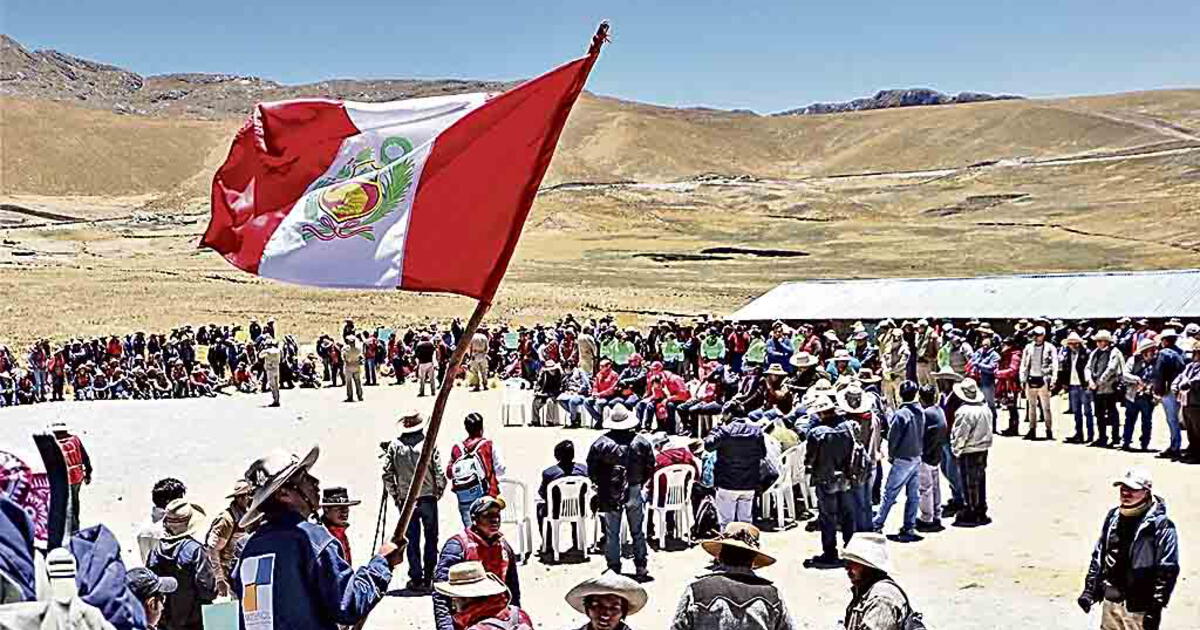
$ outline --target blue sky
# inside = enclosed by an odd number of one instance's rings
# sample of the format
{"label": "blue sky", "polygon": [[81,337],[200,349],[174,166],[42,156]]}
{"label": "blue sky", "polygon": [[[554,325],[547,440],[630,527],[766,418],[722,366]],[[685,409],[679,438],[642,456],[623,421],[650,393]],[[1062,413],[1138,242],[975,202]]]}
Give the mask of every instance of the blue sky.
{"label": "blue sky", "polygon": [[588,88],[597,93],[662,104],[776,111],[817,101],[846,100],[883,88],[924,86],[949,91],[973,90],[1041,96],[1113,92],[1164,87],[1200,86],[1200,0],[1035,0],[722,2],[662,0],[582,3],[570,0],[458,2],[262,0],[3,0],[2,30],[30,48],[50,48],[123,66],[144,74],[193,71],[256,75],[292,84],[341,77],[515,79],[535,75],[581,53],[600,18],[610,18],[614,37],[593,73]]}

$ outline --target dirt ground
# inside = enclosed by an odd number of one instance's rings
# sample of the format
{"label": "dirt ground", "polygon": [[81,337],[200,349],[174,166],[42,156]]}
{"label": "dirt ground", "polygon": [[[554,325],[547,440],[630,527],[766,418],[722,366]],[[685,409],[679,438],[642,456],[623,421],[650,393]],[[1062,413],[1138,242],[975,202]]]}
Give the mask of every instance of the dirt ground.
{"label": "dirt ground", "polygon": [[[1200,599],[1189,596],[1200,580],[1200,571],[1190,561],[1191,538],[1200,524],[1200,503],[1190,500],[1195,469],[1141,455],[998,437],[989,462],[989,496],[993,526],[977,529],[948,529],[916,544],[891,546],[897,577],[933,627],[978,630],[1001,628],[1073,629],[1090,627],[1074,603],[1103,514],[1116,502],[1109,480],[1132,464],[1149,468],[1181,534],[1183,571],[1163,629],[1194,629],[1200,616]],[[378,442],[395,436],[393,420],[402,409],[415,405],[428,413],[433,398],[416,398],[415,385],[367,387],[365,403],[343,404],[341,390],[285,391],[283,408],[264,408],[267,396],[239,396],[197,400],[72,402],[3,409],[0,447],[32,452],[28,435],[56,419],[68,420],[81,434],[96,467],[94,483],[83,490],[84,525],[103,521],[121,540],[126,561],[136,563],[134,529],[149,515],[151,486],[159,478],[176,475],[189,486],[189,498],[203,505],[213,517],[223,506],[223,497],[253,459],[276,445],[296,451],[316,441],[323,449],[314,473],[327,486],[344,485],[364,504],[352,511],[351,543],[358,562],[367,555],[382,490],[377,460]],[[443,464],[451,444],[464,436],[460,420],[473,409],[485,413],[488,434],[497,440],[511,477],[526,482],[534,493],[540,470],[551,464],[554,443],[571,438],[581,459],[597,433],[591,430],[499,426],[499,394],[457,391],[451,397],[439,443]],[[781,560],[762,574],[778,583],[800,628],[834,628],[850,596],[844,572],[805,570],[800,562],[819,551],[819,537],[800,528],[765,533],[765,548]],[[605,567],[595,555],[585,564],[546,566],[534,558],[521,571],[524,604],[539,628],[560,628],[583,622],[561,599],[572,585]],[[698,546],[687,551],[651,552],[650,604],[631,621],[634,628],[666,628],[684,584],[705,570],[707,556]],[[432,628],[429,599],[387,597],[372,616],[367,628]],[[460,528],[452,496],[440,501],[442,541]],[[1161,445],[1166,433],[1162,417],[1157,417],[1155,445]],[[894,509],[886,532],[896,531],[902,509]],[[402,589],[406,576],[401,566],[392,582],[393,589]],[[1061,422],[1056,434],[1064,438],[1070,431]]]}

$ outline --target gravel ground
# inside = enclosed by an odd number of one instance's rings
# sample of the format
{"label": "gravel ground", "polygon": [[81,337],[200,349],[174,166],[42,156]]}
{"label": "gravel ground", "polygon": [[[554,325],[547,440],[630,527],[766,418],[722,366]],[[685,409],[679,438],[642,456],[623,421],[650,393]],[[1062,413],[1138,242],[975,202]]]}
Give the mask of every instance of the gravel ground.
{"label": "gravel ground", "polygon": [[[897,576],[932,627],[977,630],[1000,628],[1087,628],[1089,621],[1074,604],[1101,519],[1116,497],[1108,481],[1133,463],[1150,469],[1180,531],[1184,570],[1162,628],[1183,630],[1200,627],[1200,599],[1190,596],[1200,576],[1188,553],[1195,525],[1200,525],[1200,502],[1185,500],[1196,469],[1139,455],[1044,442],[998,439],[990,457],[989,486],[992,526],[978,529],[948,529],[916,544],[891,546]],[[136,563],[134,528],[148,516],[150,487],[160,477],[179,476],[189,487],[189,497],[215,515],[223,506],[223,497],[253,459],[276,445],[296,451],[316,441],[323,449],[314,473],[326,485],[346,485],[364,504],[352,511],[351,543],[360,562],[369,549],[381,488],[376,444],[394,435],[393,419],[412,404],[428,412],[433,398],[416,398],[415,386],[367,388],[365,403],[343,404],[340,390],[284,392],[283,408],[266,408],[267,397],[239,396],[199,400],[70,402],[0,410],[0,447],[31,453],[33,446],[26,436],[56,419],[67,419],[82,436],[96,467],[94,483],[83,490],[84,525],[105,522],[121,540],[127,562]],[[800,528],[764,535],[765,548],[781,560],[762,574],[778,583],[800,628],[834,628],[849,599],[844,572],[804,570],[800,561],[819,552],[819,537]],[[597,432],[556,428],[500,427],[497,392],[471,393],[459,388],[452,394],[439,444],[444,462],[451,443],[463,437],[461,418],[472,410],[482,411],[513,477],[535,487],[541,469],[552,463],[552,446],[561,439],[573,439],[581,459]],[[522,568],[523,603],[539,627],[559,628],[583,621],[561,599],[570,586],[604,567],[602,558],[594,557],[586,564],[547,566],[534,559]],[[708,556],[698,546],[687,551],[651,552],[650,604],[632,620],[634,628],[666,628],[683,586],[706,566]],[[431,607],[427,599],[388,597],[375,611],[367,628],[432,628]],[[440,501],[442,539],[460,527],[451,496]],[[902,509],[894,509],[887,531],[897,530]],[[1156,417],[1157,446],[1165,435],[1165,423]],[[401,589],[406,577],[401,567],[391,586]],[[1059,438],[1070,433],[1059,426]]]}

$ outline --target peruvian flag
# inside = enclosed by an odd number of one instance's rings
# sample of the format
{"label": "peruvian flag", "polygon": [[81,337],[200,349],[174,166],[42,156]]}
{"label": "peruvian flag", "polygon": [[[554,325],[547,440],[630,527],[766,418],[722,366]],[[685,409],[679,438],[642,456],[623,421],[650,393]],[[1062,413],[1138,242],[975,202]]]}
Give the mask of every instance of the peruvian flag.
{"label": "peruvian flag", "polygon": [[587,55],[498,95],[477,93],[377,103],[312,99],[259,104],[237,136],[212,185],[210,222],[201,242],[247,272],[292,283],[329,287],[380,288],[457,293],[490,302],[503,276],[564,125],[605,40],[607,26],[602,24]]}

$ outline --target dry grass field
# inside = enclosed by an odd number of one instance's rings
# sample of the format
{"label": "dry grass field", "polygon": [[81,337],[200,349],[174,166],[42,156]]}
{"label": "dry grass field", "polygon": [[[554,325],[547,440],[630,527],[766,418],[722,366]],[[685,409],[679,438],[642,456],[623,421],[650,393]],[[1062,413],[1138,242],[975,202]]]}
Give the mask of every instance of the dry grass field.
{"label": "dry grass field", "polygon": [[[587,95],[574,111],[492,314],[497,319],[528,321],[574,312],[614,312],[626,319],[728,312],[779,281],[810,277],[918,276],[1045,271],[1194,267],[1200,260],[1200,90],[1176,90],[1054,100],[1005,101],[817,116],[764,117],[738,113],[663,108]],[[390,293],[316,291],[267,282],[237,272],[213,253],[195,249],[206,221],[208,184],[240,120],[123,115],[53,101],[0,99],[0,331],[0,343],[44,335],[107,333],[286,313],[305,337],[335,326],[345,315],[388,324],[468,312],[465,299]],[[783,250],[786,256],[761,256],[763,250]]]}

